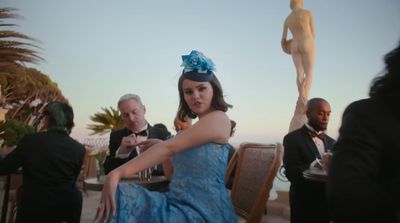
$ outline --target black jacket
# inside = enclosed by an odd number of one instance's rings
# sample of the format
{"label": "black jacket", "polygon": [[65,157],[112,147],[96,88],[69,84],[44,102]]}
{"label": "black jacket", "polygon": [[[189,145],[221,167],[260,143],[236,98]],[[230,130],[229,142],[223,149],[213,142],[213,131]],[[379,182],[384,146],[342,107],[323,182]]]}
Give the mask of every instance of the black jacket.
{"label": "black jacket", "polygon": [[82,203],[82,197],[81,193],[76,187],[76,180],[80,172],[85,150],[84,146],[73,139],[64,131],[48,131],[46,132],[36,133],[27,135],[21,140],[16,149],[4,158],[0,163],[0,175],[10,174],[14,172],[20,167],[22,167],[23,181],[23,186],[20,203],[18,205],[17,222],[79,222],[81,213]]}
{"label": "black jacket", "polygon": [[329,171],[328,186],[328,200],[333,222],[400,222],[400,110],[400,105],[398,100],[392,100],[387,103],[379,99],[365,99],[353,103],[347,107],[343,115],[342,123],[338,140],[334,147],[334,153]]}
{"label": "black jacket", "polygon": [[[325,183],[315,182],[304,179],[302,172],[309,168],[310,164],[318,157],[321,158],[317,148],[308,131],[307,127],[304,125],[303,127],[292,132],[286,135],[283,140],[284,150],[284,154],[283,161],[285,170],[285,174],[291,184],[290,186],[289,197],[291,209],[291,222],[329,222],[329,220],[325,190]],[[331,137],[327,136],[325,138],[325,145],[327,150],[331,150],[333,146],[334,141]]]}
{"label": "black jacket", "polygon": [[[131,131],[125,127],[125,128],[118,130],[114,131],[110,134],[109,145],[109,149],[110,153],[108,157],[106,159],[103,166],[104,166],[105,172],[107,174],[114,169],[120,166],[128,161],[133,158],[137,156],[136,150],[133,150],[128,158],[123,159],[117,158],[115,156],[116,152],[121,144],[122,138],[131,134],[132,134],[132,131]],[[154,138],[165,140],[169,138],[171,134],[167,131],[148,125],[148,137],[149,139]]]}

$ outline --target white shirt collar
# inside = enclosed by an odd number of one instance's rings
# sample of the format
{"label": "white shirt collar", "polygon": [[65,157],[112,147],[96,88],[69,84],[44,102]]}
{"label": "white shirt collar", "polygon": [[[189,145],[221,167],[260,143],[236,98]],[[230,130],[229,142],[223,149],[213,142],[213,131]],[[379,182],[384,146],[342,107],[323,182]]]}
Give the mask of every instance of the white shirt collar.
{"label": "white shirt collar", "polygon": [[145,123],[144,127],[142,127],[139,131],[135,131],[134,133],[138,133],[144,130],[147,130],[148,128],[148,124],[146,121],[146,125]]}
{"label": "white shirt collar", "polygon": [[311,126],[307,123],[305,125],[308,129],[317,133],[318,134],[325,133],[326,135],[326,130],[324,131],[317,131]]}

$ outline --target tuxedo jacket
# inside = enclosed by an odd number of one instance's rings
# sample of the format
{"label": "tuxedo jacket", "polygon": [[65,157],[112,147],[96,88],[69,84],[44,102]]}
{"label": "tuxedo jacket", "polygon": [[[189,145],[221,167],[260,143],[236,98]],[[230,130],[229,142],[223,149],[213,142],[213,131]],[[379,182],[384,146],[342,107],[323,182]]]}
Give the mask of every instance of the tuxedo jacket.
{"label": "tuxedo jacket", "polygon": [[[105,173],[108,174],[109,172],[137,156],[137,154],[136,150],[132,150],[128,158],[123,159],[115,157],[116,152],[120,146],[121,144],[122,138],[132,134],[132,131],[125,127],[125,128],[111,132],[109,142],[109,149],[110,153],[108,157],[106,159],[104,163],[104,165]],[[169,132],[165,130],[148,125],[148,137],[149,139],[154,138],[164,140],[168,139],[171,136]],[[155,175],[159,174],[156,171]]]}
{"label": "tuxedo jacket", "polygon": [[26,135],[20,142],[14,151],[7,155],[4,159],[0,161],[0,175],[15,173],[18,168],[22,167],[22,172],[23,182],[21,196],[18,205],[17,217],[16,222],[79,222],[81,213],[82,203],[82,197],[81,193],[76,187],[76,180],[80,172],[85,150],[84,146],[73,139],[65,131],[48,130],[50,131]]}
{"label": "tuxedo jacket", "polygon": [[400,222],[400,107],[399,99],[393,98],[386,102],[381,99],[366,99],[355,102],[348,106],[344,112],[337,142],[334,147],[334,152],[329,171],[328,188],[328,198],[333,222]]}
{"label": "tuxedo jacket", "polygon": [[[283,141],[284,147],[284,161],[285,172],[286,176],[291,183],[303,182],[305,180],[302,173],[304,170],[308,169],[311,163],[317,158],[321,159],[318,149],[308,131],[307,127],[304,124],[304,126],[290,133],[285,136]],[[330,137],[326,135],[325,140],[325,146],[328,151],[331,151],[335,140]]]}
{"label": "tuxedo jacket", "polygon": [[[291,184],[290,186],[289,197],[291,209],[291,222],[314,222],[317,218],[317,222],[329,222],[327,206],[325,195],[325,183],[315,182],[308,180],[303,177],[303,171],[309,168],[311,163],[317,158],[321,158],[317,148],[308,131],[309,131],[305,125],[304,126],[286,135],[283,140],[284,150],[284,154],[283,161],[285,170],[285,174]],[[324,142],[325,146],[328,151],[332,150],[334,139],[326,135]]]}

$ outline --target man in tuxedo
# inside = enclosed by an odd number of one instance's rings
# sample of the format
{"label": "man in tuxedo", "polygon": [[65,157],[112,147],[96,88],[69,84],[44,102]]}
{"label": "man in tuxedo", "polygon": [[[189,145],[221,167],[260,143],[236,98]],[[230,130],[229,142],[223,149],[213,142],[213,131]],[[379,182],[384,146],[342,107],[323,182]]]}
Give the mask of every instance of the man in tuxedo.
{"label": "man in tuxedo", "polygon": [[329,218],[325,195],[325,183],[321,182],[316,182],[305,179],[302,174],[304,170],[311,168],[323,168],[316,159],[321,160],[323,154],[331,150],[334,140],[325,134],[327,127],[331,110],[329,103],[325,100],[321,98],[313,98],[308,101],[306,113],[309,122],[300,128],[286,135],[283,140],[284,150],[283,162],[286,171],[285,174],[291,184],[289,194],[291,213],[291,223],[302,222],[329,222]]}
{"label": "man in tuxedo", "polygon": [[[110,154],[106,159],[104,163],[104,168],[106,174],[133,158],[137,156],[140,151],[138,151],[134,144],[153,138],[164,140],[170,137],[170,133],[162,129],[151,126],[145,119],[145,115],[146,109],[138,95],[132,94],[126,94],[121,97],[118,102],[118,107],[121,117],[125,124],[125,128],[111,132],[110,136],[109,147]],[[154,173],[156,175],[162,174],[162,169],[160,164],[159,167]]]}

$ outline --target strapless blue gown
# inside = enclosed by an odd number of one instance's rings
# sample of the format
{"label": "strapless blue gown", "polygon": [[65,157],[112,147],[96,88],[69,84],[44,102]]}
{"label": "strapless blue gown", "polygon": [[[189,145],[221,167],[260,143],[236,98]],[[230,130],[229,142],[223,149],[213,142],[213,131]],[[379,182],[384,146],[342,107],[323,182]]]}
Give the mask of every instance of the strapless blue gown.
{"label": "strapless blue gown", "polygon": [[174,175],[169,186],[169,191],[165,193],[150,191],[136,184],[120,183],[117,188],[116,195],[116,199],[117,211],[115,216],[111,217],[110,222],[131,223],[206,223],[237,223],[237,218],[229,196],[224,184],[228,155],[228,144],[223,144],[210,143],[188,149],[175,155],[172,159],[174,167]]}

